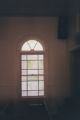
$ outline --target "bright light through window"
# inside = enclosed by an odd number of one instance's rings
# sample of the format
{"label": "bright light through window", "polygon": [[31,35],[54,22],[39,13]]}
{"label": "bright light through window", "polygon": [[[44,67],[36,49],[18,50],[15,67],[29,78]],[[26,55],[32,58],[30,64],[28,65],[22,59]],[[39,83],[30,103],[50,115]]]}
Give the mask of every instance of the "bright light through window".
{"label": "bright light through window", "polygon": [[[25,42],[22,47],[21,50],[22,50],[21,55],[21,96],[25,97],[28,96],[44,96],[44,59],[43,48],[41,44],[39,44],[41,43],[35,40],[30,40],[26,42]],[[36,54],[36,51],[37,51],[41,51],[43,52],[38,54],[38,52]],[[33,50],[34,52],[35,50],[35,52],[31,54],[31,53],[28,52]],[[23,52],[26,51],[26,53]]]}
{"label": "bright light through window", "polygon": [[37,51],[43,51],[43,48],[41,44],[39,44],[41,43],[35,40],[30,40],[26,42],[25,42],[22,47],[21,50],[22,51],[28,51],[32,50]]}

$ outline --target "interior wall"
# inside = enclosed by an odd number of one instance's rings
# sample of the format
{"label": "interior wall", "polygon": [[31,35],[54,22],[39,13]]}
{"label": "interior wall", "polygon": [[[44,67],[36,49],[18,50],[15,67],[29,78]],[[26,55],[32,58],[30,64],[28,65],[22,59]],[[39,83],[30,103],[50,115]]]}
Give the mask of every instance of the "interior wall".
{"label": "interior wall", "polygon": [[77,37],[76,36],[80,34],[78,34],[80,31],[80,14],[77,10],[75,13],[69,16],[69,31],[68,44],[69,58],[70,69],[69,70],[70,74],[71,88],[71,96],[74,97],[75,97],[75,93],[76,95],[75,90],[75,86],[76,74],[75,69],[76,71],[75,64],[75,60],[74,53],[80,49],[80,45],[78,40],[80,40],[78,36],[78,39],[76,39]]}
{"label": "interior wall", "polygon": [[[80,13],[78,13],[76,12],[76,13],[74,13],[74,15],[69,16],[69,39],[68,39],[68,49],[69,49],[69,51],[72,51],[78,48],[79,45],[79,32],[80,32]],[[78,36],[78,37],[77,37]],[[77,39],[78,38],[78,39]]]}
{"label": "interior wall", "polygon": [[75,71],[74,69],[75,75],[75,80],[74,78],[75,86],[74,84],[75,90],[74,88],[75,94],[74,95],[76,99],[78,97],[79,99],[80,95],[80,50],[73,52],[74,60],[75,64],[74,62]]}
{"label": "interior wall", "polygon": [[67,40],[58,40],[57,37],[58,21],[58,17],[1,17],[0,20],[0,100],[11,100],[9,99],[15,100],[20,99],[19,92],[20,94],[20,82],[19,67],[20,63],[19,54],[18,56],[19,51],[17,51],[18,45],[23,39],[23,38],[29,34],[38,34],[42,37],[40,39],[45,43],[47,48],[48,64],[48,79],[46,83],[47,97],[48,106],[53,113],[53,107],[56,106],[57,106],[58,102],[59,101],[66,97],[68,97],[70,94],[70,89],[69,70],[69,61],[68,57],[67,44],[66,45]]}

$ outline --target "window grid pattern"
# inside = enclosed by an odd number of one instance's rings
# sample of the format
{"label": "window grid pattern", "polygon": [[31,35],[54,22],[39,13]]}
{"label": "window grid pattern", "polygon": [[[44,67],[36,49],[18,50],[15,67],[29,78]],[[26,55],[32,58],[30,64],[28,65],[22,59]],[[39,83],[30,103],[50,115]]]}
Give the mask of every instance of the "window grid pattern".
{"label": "window grid pattern", "polygon": [[26,55],[28,54],[22,54],[21,57],[21,95],[24,96],[44,96],[44,55],[42,54],[36,54],[38,55],[30,54]]}
{"label": "window grid pattern", "polygon": [[34,40],[30,40],[26,42],[25,42],[22,47],[21,50],[24,51],[32,51],[30,50],[39,51],[43,51],[43,48],[39,41]]}

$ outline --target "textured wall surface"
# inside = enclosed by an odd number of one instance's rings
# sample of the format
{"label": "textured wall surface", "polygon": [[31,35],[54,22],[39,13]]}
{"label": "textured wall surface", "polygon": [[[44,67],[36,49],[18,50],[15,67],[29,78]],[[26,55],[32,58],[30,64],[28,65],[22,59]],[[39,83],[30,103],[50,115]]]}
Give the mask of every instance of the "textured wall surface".
{"label": "textured wall surface", "polygon": [[56,102],[66,97],[68,97],[70,94],[70,89],[69,70],[69,63],[67,47],[66,40],[58,40],[57,37],[57,31],[58,17],[4,17],[0,18],[0,100],[7,100],[11,99],[15,100],[20,99],[20,73],[19,75],[20,69],[20,61],[18,48],[19,46],[18,45],[24,40],[24,36],[35,34],[36,37],[38,34],[38,38],[42,40],[44,42],[47,52],[47,57],[48,67],[46,67],[46,68],[48,72],[47,74],[48,78],[45,83],[48,102],[49,109],[50,108],[53,112],[53,107],[58,103]]}

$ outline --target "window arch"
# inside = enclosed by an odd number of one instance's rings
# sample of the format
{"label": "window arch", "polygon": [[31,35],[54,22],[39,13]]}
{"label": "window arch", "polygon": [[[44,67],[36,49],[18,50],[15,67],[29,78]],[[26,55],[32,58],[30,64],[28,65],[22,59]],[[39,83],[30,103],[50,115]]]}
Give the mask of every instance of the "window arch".
{"label": "window arch", "polygon": [[43,51],[43,48],[40,42],[35,40],[30,40],[26,42],[25,42],[22,47],[21,50],[22,51],[32,51],[30,50],[39,51]]}
{"label": "window arch", "polygon": [[39,96],[44,96],[44,49],[42,45],[39,41],[35,40],[29,40],[27,41],[22,45],[21,50],[21,95],[22,97]]}

